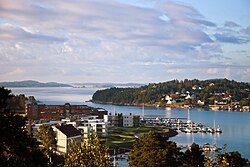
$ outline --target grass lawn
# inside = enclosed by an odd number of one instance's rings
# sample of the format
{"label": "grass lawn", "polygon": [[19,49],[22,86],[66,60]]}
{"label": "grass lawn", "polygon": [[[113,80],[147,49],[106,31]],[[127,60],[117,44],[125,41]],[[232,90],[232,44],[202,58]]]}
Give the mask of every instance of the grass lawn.
{"label": "grass lawn", "polygon": [[112,148],[125,147],[131,147],[136,140],[136,137],[134,136],[139,136],[139,137],[146,133],[147,133],[150,131],[167,131],[169,130],[164,127],[160,126],[147,126],[143,127],[113,127],[109,128],[109,132],[108,136],[106,140],[107,141],[107,145],[112,149]]}

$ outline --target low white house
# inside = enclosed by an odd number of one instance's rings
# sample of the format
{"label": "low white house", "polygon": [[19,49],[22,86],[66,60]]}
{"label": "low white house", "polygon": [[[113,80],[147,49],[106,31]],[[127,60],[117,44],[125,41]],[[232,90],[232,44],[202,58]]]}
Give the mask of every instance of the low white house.
{"label": "low white house", "polygon": [[189,93],[188,94],[185,98],[186,100],[191,99],[191,97]]}
{"label": "low white house", "polygon": [[64,154],[68,153],[69,149],[68,145],[69,143],[72,139],[76,141],[77,144],[80,144],[81,142],[81,134],[79,130],[77,130],[74,126],[70,125],[62,125],[60,126],[55,126],[54,129],[55,133],[56,131],[57,147],[57,152],[60,154]]}
{"label": "low white house", "polygon": [[197,104],[202,106],[206,103],[203,101],[199,100],[198,99]]}
{"label": "low white house", "polygon": [[168,95],[166,95],[165,100],[166,100],[166,104],[172,104],[177,102],[173,99],[173,98]]}

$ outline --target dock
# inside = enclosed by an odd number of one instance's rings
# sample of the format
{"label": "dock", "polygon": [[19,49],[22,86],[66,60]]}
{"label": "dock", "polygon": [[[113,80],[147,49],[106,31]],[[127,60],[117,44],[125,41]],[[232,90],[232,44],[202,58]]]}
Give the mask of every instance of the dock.
{"label": "dock", "polygon": [[160,125],[165,126],[173,130],[186,133],[222,133],[222,129],[218,127],[217,128],[213,127],[206,127],[201,123],[196,123],[190,120],[190,118],[181,117],[179,118],[175,118],[157,117],[143,117],[141,120],[142,123],[147,124],[154,126],[155,125],[159,126]]}

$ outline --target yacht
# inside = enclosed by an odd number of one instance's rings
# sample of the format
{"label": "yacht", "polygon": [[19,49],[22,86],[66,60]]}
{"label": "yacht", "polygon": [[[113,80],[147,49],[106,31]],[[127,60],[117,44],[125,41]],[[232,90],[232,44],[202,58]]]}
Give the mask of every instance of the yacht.
{"label": "yacht", "polygon": [[208,127],[207,130],[207,132],[212,133],[214,133],[214,129],[210,127]]}
{"label": "yacht", "polygon": [[184,131],[186,133],[191,133],[193,131],[189,128],[185,128]]}
{"label": "yacht", "polygon": [[222,133],[222,130],[220,127],[216,128],[215,132],[216,131],[218,133]]}

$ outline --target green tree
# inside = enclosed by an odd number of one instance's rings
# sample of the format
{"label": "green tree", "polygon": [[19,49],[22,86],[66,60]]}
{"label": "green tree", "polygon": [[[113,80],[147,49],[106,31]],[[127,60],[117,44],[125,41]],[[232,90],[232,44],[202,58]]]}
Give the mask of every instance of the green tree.
{"label": "green tree", "polygon": [[41,142],[43,146],[44,146],[43,151],[46,157],[47,156],[48,158],[52,158],[51,157],[53,153],[54,150],[55,152],[57,142],[56,137],[56,136],[55,132],[54,132],[52,127],[49,125],[44,124],[39,127],[39,130],[36,136],[37,136],[37,137]]}
{"label": "green tree", "polygon": [[70,150],[68,154],[67,154],[65,158],[64,167],[110,167],[111,165],[110,159],[109,157],[108,150],[105,146],[101,144],[99,139],[97,136],[93,136],[95,137],[91,137],[88,141],[82,141],[82,143],[78,145],[77,145],[75,141],[73,140],[70,145]]}
{"label": "green tree", "polygon": [[205,167],[213,167],[213,163],[211,159],[209,158],[211,157],[205,156]]}
{"label": "green tree", "polygon": [[218,159],[215,165],[215,167],[225,166],[226,167],[226,166],[233,167],[249,167],[250,165],[248,160],[244,158],[242,158],[240,153],[237,151],[233,152],[232,152],[221,154],[218,155]]}
{"label": "green tree", "polygon": [[38,149],[38,145],[36,140],[28,135],[24,128],[26,123],[26,118],[19,115],[13,112],[6,108],[8,99],[9,99],[13,96],[9,94],[12,92],[2,87],[0,89],[0,135],[1,133],[0,142],[0,165],[8,167],[9,166],[14,166],[24,167],[28,166],[32,167],[46,166],[48,160],[43,156],[42,152]]}
{"label": "green tree", "polygon": [[204,167],[205,158],[203,152],[199,146],[199,145],[194,143],[191,145],[191,149],[186,150],[184,154],[183,161],[184,165],[182,166],[187,166],[191,167],[195,166]]}
{"label": "green tree", "polygon": [[129,157],[129,166],[134,167],[140,166],[147,167],[158,167],[167,166],[165,167],[172,166],[180,166],[181,162],[180,160],[182,155],[182,154],[179,149],[175,143],[171,141],[167,141],[167,139],[163,137],[159,134],[155,132],[152,131],[147,134],[146,134],[139,140],[135,143]]}

